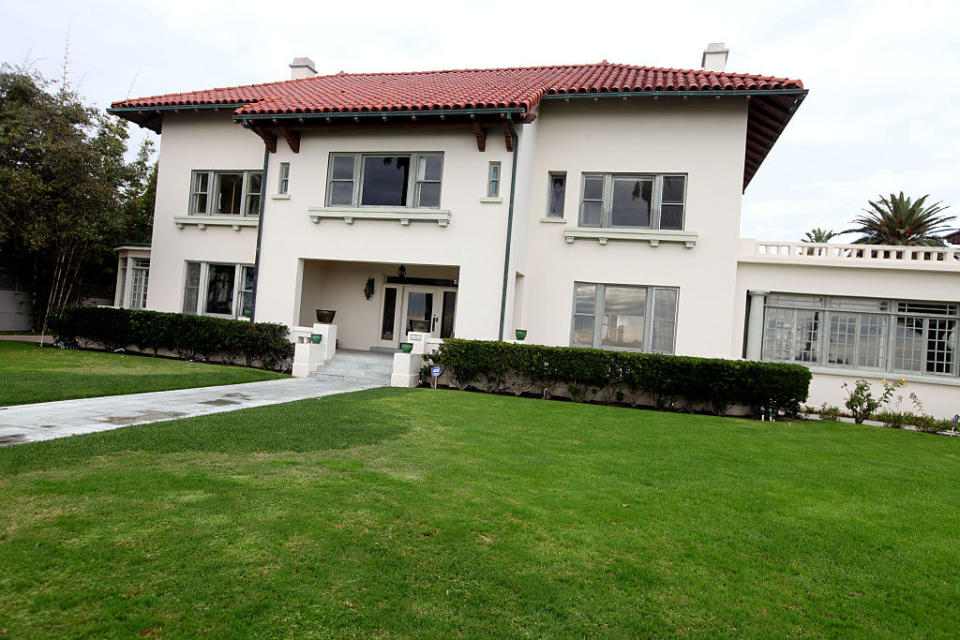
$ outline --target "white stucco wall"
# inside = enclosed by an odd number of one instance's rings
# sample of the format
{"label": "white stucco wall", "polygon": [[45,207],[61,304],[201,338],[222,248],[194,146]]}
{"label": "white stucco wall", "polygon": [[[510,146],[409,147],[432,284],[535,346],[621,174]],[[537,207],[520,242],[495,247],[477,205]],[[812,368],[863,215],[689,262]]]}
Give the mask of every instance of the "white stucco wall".
{"label": "white stucco wall", "polygon": [[[947,302],[960,303],[960,269],[953,267],[940,268],[923,265],[913,268],[903,265],[887,267],[875,264],[867,266],[831,265],[810,260],[809,264],[801,265],[775,261],[759,261],[749,257],[738,264],[734,334],[730,357],[740,357],[743,348],[746,306],[749,290],[756,290],[783,293]],[[940,417],[951,417],[960,412],[960,378],[955,376],[911,375],[891,372],[853,371],[823,367],[810,367],[814,374],[808,405],[819,406],[824,402],[841,408],[847,396],[841,387],[844,382],[852,383],[858,378],[869,379],[874,385],[874,396],[882,393],[880,381],[884,378],[893,379],[905,378],[908,383],[898,392],[906,398],[912,390],[920,397],[926,411]],[[916,410],[906,400],[901,410]]]}
{"label": "white stucco wall", "polygon": [[[340,130],[303,133],[299,154],[294,154],[281,138],[277,154],[271,156],[267,180],[268,194],[276,193],[279,163],[291,162],[289,199],[268,198],[263,222],[260,285],[257,306],[257,320],[290,324],[301,321],[305,313],[313,313],[305,300],[296,305],[298,263],[308,259],[458,267],[459,287],[456,324],[458,335],[488,339],[496,339],[500,310],[503,257],[509,196],[509,179],[502,182],[500,203],[482,203],[486,194],[488,162],[500,161],[504,174],[508,175],[512,154],[507,152],[501,129],[490,129],[485,152],[480,153],[469,125],[461,127],[383,128]],[[331,152],[444,152],[444,162],[440,209],[451,211],[450,225],[444,228],[433,222],[413,222],[407,227],[396,221],[356,220],[352,225],[340,220],[311,221],[308,208],[324,206],[328,159]]]}
{"label": "white stucco wall", "polygon": [[[530,191],[529,238],[523,314],[529,341],[557,345],[569,345],[574,281],[679,287],[679,299],[676,354],[726,357],[732,328],[747,102],[739,100],[678,102],[573,100],[545,102],[541,109]],[[602,246],[595,240],[578,239],[573,245],[563,239],[564,228],[578,225],[581,174],[587,172],[683,173],[688,175],[684,230],[698,233],[697,245],[692,249],[670,242],[653,248],[648,242],[614,241]],[[566,171],[565,224],[539,221],[547,212],[548,176],[549,171]]]}
{"label": "white stucco wall", "polygon": [[231,111],[165,114],[159,152],[158,180],[153,230],[147,308],[162,311],[181,311],[185,261],[199,261],[254,264],[257,227],[244,227],[236,232],[229,226],[209,226],[203,230],[192,224],[178,230],[173,218],[188,215],[192,170],[259,170],[263,163],[263,143],[256,135],[233,123]]}

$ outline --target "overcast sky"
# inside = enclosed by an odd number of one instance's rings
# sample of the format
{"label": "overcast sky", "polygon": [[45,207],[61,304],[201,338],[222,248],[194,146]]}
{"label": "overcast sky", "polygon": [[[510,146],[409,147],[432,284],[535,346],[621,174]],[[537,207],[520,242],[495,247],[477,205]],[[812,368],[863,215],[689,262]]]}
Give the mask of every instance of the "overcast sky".
{"label": "overcast sky", "polygon": [[109,0],[55,2],[43,1],[6,3],[0,34],[0,60],[15,64],[30,63],[48,76],[59,77],[68,32],[71,79],[89,100],[103,107],[121,98],[286,79],[293,56],[313,57],[320,73],[420,70],[608,61],[639,65],[697,68],[705,44],[721,40],[731,48],[727,71],[800,78],[811,92],[745,193],[741,234],[764,239],[795,240],[813,226],[843,230],[869,198],[899,190],[955,205],[951,212],[960,215],[960,117],[956,116],[960,99],[960,2],[935,1],[685,2],[593,2],[576,4],[523,2],[419,3],[291,3],[238,0],[228,2]]}

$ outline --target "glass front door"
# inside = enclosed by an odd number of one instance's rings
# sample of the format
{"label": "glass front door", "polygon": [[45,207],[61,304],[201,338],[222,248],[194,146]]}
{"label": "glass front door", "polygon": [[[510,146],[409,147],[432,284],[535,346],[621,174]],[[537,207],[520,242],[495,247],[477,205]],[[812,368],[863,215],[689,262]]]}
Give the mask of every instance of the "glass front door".
{"label": "glass front door", "polygon": [[434,335],[439,318],[434,305],[435,296],[434,291],[408,288],[406,292],[406,303],[403,317],[404,327],[402,332],[404,336],[410,332],[428,333]]}
{"label": "glass front door", "polygon": [[384,289],[379,327],[378,343],[380,346],[397,348],[400,341],[406,341],[408,332],[426,333],[435,338],[448,338],[454,336],[454,329],[457,292],[455,288],[394,285],[386,285]]}

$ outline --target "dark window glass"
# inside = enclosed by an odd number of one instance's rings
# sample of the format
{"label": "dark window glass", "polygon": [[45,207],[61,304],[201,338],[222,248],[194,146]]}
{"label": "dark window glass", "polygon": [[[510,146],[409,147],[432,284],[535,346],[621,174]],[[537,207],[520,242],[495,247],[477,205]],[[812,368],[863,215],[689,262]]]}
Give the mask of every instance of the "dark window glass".
{"label": "dark window glass", "polygon": [[363,184],[361,200],[361,204],[366,205],[395,206],[405,206],[407,201],[407,193],[409,181],[410,158],[399,156],[369,156],[363,158]]}
{"label": "dark window glass", "polygon": [[438,207],[440,200],[440,188],[441,186],[439,182],[423,182],[418,185],[419,189],[418,206],[423,207]]}
{"label": "dark window glass", "polygon": [[223,214],[239,214],[242,200],[242,192],[243,174],[239,173],[233,174],[217,174],[217,190],[216,213]]}
{"label": "dark window glass", "polygon": [[455,317],[456,291],[447,291],[443,293],[443,303],[440,338],[450,338],[454,336],[454,321]]}
{"label": "dark window glass", "polygon": [[232,315],[232,306],[233,302],[235,269],[234,265],[217,265],[211,264],[208,268],[208,277],[206,307],[206,313]]}
{"label": "dark window glass", "polygon": [[345,180],[353,180],[354,162],[354,158],[353,154],[348,156],[333,156],[333,163],[332,178],[336,180],[342,179]]}
{"label": "dark window glass", "polygon": [[397,294],[397,288],[388,287],[384,289],[384,306],[381,329],[381,340],[393,341],[394,334]]}
{"label": "dark window glass", "polygon": [[565,188],[566,174],[550,174],[550,188],[548,214],[550,216],[555,216],[559,217],[563,215],[564,211]]}
{"label": "dark window glass", "polygon": [[665,203],[683,203],[684,199],[685,176],[665,176],[663,179],[663,186],[662,201]]}
{"label": "dark window glass", "polygon": [[652,187],[652,180],[630,179],[614,178],[613,193],[613,199],[611,209],[611,226],[625,226],[646,227],[650,225],[650,214]]}
{"label": "dark window glass", "polygon": [[349,206],[352,204],[353,192],[353,182],[333,182],[331,185],[330,205],[342,205]]}
{"label": "dark window glass", "polygon": [[668,230],[682,230],[683,222],[683,205],[663,204],[661,207],[661,217],[660,228]]}
{"label": "dark window glass", "polygon": [[601,200],[603,193],[603,176],[591,176],[584,179],[584,191],[583,198],[586,200]]}

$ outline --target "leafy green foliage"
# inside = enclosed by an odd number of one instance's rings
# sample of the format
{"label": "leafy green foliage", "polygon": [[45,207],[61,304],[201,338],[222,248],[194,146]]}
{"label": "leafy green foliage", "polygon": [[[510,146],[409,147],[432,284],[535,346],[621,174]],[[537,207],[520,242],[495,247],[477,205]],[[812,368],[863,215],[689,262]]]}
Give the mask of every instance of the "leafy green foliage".
{"label": "leafy green foliage", "polygon": [[879,398],[873,398],[871,384],[865,379],[857,379],[852,389],[847,382],[840,385],[847,393],[845,404],[857,424],[862,424],[865,420],[870,419],[879,408],[890,401],[895,391],[906,382],[902,379],[889,383],[885,378],[882,382],[883,391]]}
{"label": "leafy green foliage", "polygon": [[155,311],[92,307],[67,307],[57,312],[51,319],[51,329],[63,341],[70,342],[81,339],[99,343],[113,350],[135,344],[140,350],[156,352],[161,349],[175,353],[186,359],[200,358],[213,362],[238,363],[272,369],[286,370],[293,355],[293,345],[288,339],[288,328],[283,324],[260,323]]}
{"label": "leafy green foliage", "polygon": [[462,389],[474,387],[494,392],[508,391],[517,394],[530,391],[536,392],[558,386],[566,390],[573,400],[584,400],[591,396],[602,402],[614,402],[630,393],[631,404],[651,404],[659,409],[680,406],[689,410],[704,408],[721,415],[732,405],[744,405],[757,414],[762,406],[795,414],[807,396],[811,375],[808,369],[800,365],[701,358],[471,340],[449,339],[443,342],[433,360],[444,367],[453,385]]}
{"label": "leafy green foliage", "polygon": [[36,71],[0,66],[0,251],[4,256],[3,270],[32,285],[32,309],[38,328],[45,324],[49,310],[81,299],[90,286],[109,287],[113,282],[116,259],[111,248],[122,241],[149,240],[152,211],[152,142],[146,142],[133,162],[126,161],[128,132],[126,122],[113,119],[86,104],[66,83],[56,89]]}
{"label": "leafy green foliage", "polygon": [[939,215],[948,208],[939,202],[929,205],[925,205],[929,194],[923,196],[914,201],[901,191],[898,195],[890,194],[889,198],[882,196],[876,201],[868,201],[869,206],[862,215],[852,220],[857,226],[842,233],[859,233],[863,236],[853,242],[857,244],[940,246],[945,244],[941,236],[949,229],[945,224],[955,217]]}

